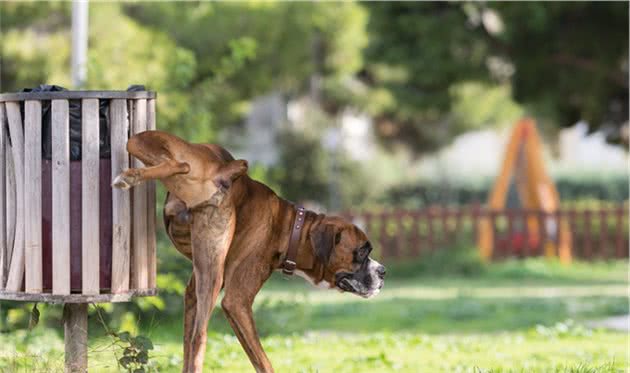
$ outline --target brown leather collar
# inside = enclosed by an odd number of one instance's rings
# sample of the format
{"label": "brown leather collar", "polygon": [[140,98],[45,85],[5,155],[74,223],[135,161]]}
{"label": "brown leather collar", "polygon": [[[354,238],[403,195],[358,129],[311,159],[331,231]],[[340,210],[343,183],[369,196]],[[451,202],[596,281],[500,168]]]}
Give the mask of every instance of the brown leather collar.
{"label": "brown leather collar", "polygon": [[298,206],[292,228],[291,233],[289,240],[287,252],[285,259],[282,265],[284,275],[293,275],[297,265],[296,261],[300,237],[301,233],[304,223],[306,213],[304,207]]}

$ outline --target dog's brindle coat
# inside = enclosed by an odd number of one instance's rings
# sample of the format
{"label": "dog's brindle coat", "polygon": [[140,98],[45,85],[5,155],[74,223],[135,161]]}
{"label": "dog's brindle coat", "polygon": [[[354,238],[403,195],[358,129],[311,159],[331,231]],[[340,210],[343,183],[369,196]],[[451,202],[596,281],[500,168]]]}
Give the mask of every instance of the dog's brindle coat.
{"label": "dog's brindle coat", "polygon": [[[114,187],[128,188],[148,179],[160,179],[169,191],[165,202],[164,219],[166,229],[177,250],[193,261],[193,273],[186,289],[184,324],[184,372],[201,372],[204,358],[208,321],[220,290],[224,289],[222,308],[231,326],[257,372],[273,372],[273,368],[262,347],[256,330],[252,313],[252,304],[256,295],[273,271],[280,269],[286,253],[296,210],[294,205],[276,195],[270,188],[248,177],[246,161],[237,161],[224,149],[215,145],[190,144],[172,135],[158,131],[148,131],[131,137],[127,146],[129,153],[141,160],[148,168],[126,170],[114,180]],[[299,240],[296,273],[315,285],[353,293],[367,298],[377,294],[383,283],[386,268],[368,257],[371,247],[366,235],[354,225],[338,217],[331,217],[307,211],[302,234]]]}

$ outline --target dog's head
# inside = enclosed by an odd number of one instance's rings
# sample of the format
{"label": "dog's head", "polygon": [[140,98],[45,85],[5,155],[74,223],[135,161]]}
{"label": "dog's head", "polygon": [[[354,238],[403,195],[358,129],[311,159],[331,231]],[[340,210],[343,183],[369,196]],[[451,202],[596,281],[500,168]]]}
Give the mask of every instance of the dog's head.
{"label": "dog's head", "polygon": [[349,292],[367,298],[377,295],[384,283],[385,267],[369,257],[372,247],[365,233],[354,225],[338,217],[325,217],[322,221],[310,230],[310,240],[315,256],[325,267],[324,280],[339,290],[345,292]]}

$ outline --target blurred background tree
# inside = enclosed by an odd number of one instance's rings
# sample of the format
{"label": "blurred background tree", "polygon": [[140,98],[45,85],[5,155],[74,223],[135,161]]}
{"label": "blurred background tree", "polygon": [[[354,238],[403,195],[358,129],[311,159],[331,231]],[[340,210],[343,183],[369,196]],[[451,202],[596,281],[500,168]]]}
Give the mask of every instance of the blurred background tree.
{"label": "blurred background tree", "polygon": [[[586,120],[592,129],[605,128],[611,140],[620,141],[619,129],[628,119],[628,4],[585,2],[579,4],[534,2],[530,3],[458,3],[436,2],[416,3],[389,2],[366,4],[370,15],[370,42],[366,50],[365,67],[358,76],[371,91],[364,103],[377,119],[377,128],[384,139],[406,143],[414,149],[432,150],[448,141],[456,134],[489,124],[450,116],[459,98],[453,91],[458,92],[461,84],[472,81],[492,87],[511,85],[512,97],[556,128],[572,126],[579,120]],[[479,92],[467,92],[473,97],[479,97]],[[496,123],[496,115],[489,123]]]}

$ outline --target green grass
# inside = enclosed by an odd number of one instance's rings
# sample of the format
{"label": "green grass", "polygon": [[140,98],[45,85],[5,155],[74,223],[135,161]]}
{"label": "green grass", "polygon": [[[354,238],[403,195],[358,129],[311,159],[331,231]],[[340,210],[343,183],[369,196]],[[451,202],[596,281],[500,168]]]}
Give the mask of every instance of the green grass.
{"label": "green grass", "polygon": [[[389,266],[389,272],[394,274],[380,295],[370,301],[338,292],[313,289],[298,278],[286,280],[277,275],[266,286],[255,302],[255,315],[264,346],[277,372],[610,372],[624,371],[628,366],[628,337],[625,333],[588,328],[588,321],[628,313],[627,262],[585,264],[580,263],[567,267],[543,260],[529,260],[521,262],[509,262],[490,266],[471,276],[426,273],[417,276],[403,267],[411,264]],[[58,330],[41,326],[29,333],[23,330],[0,334],[0,371],[61,371],[63,365],[62,338]],[[164,312],[156,312],[139,324],[140,333],[150,336],[155,345],[150,357],[152,369],[162,372],[180,372],[182,331],[180,317],[167,317]],[[251,365],[220,310],[213,315],[204,372],[252,372]],[[115,353],[119,353],[94,322],[91,326],[90,371],[105,372],[117,370]]]}

